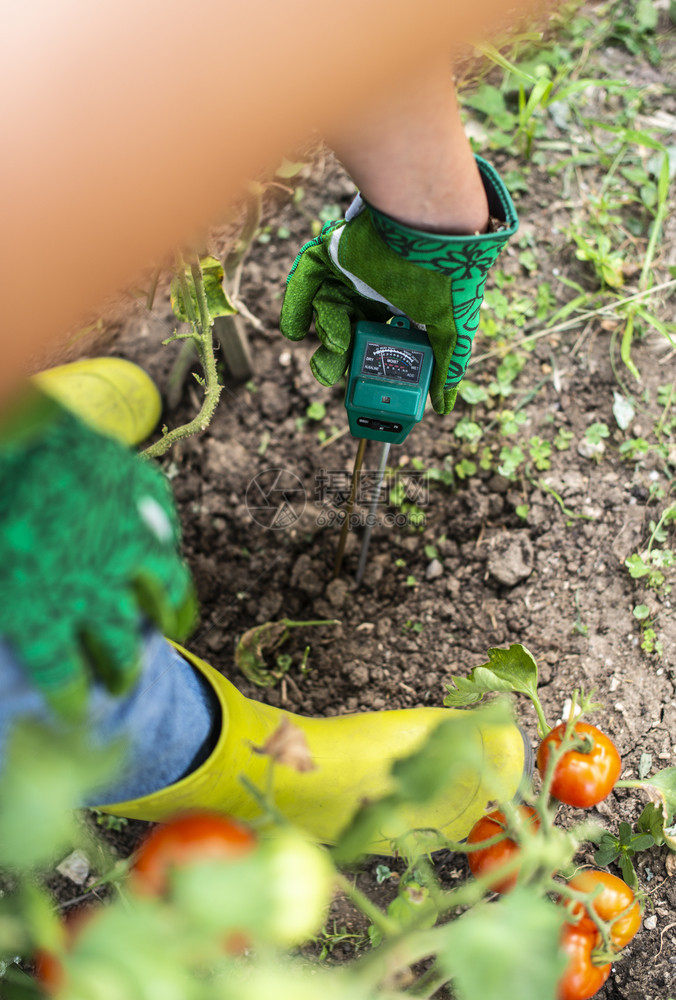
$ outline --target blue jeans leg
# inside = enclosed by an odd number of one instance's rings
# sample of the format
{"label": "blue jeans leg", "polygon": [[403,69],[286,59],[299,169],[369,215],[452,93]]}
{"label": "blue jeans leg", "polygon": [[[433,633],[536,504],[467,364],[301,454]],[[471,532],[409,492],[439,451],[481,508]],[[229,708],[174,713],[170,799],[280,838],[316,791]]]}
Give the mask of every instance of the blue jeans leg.
{"label": "blue jeans leg", "polygon": [[[145,634],[141,677],[133,691],[125,697],[112,696],[101,684],[92,684],[87,723],[93,747],[122,742],[125,751],[122,769],[114,782],[106,788],[97,789],[87,802],[73,804],[91,806],[136,798],[154,792],[175,782],[199,765],[208,755],[216,740],[220,726],[220,708],[206,681],[158,632],[148,629]],[[32,719],[59,726],[40,692],[31,686],[24,672],[7,644],[0,640],[0,774],[3,768],[7,740],[15,723],[22,719]]]}

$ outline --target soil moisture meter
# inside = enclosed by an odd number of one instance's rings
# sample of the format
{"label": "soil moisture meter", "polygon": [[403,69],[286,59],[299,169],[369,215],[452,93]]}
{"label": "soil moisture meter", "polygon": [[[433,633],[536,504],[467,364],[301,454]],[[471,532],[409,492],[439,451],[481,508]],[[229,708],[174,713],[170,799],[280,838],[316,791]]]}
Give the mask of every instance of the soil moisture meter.
{"label": "soil moisture meter", "polygon": [[351,434],[355,437],[401,445],[414,426],[423,416],[434,362],[432,349],[424,332],[411,328],[409,320],[403,317],[394,317],[389,324],[361,321],[356,326],[345,401]]}
{"label": "soil moisture meter", "polygon": [[352,476],[352,484],[334,567],[334,579],[339,574],[352,515],[367,439],[382,442],[379,464],[363,538],[356,578],[357,586],[361,583],[365,568],[371,533],[376,517],[376,510],[391,445],[402,443],[415,425],[423,418],[434,362],[433,352],[425,332],[412,328],[406,317],[395,317],[387,324],[363,321],[356,324],[345,401],[351,434],[360,440]]}

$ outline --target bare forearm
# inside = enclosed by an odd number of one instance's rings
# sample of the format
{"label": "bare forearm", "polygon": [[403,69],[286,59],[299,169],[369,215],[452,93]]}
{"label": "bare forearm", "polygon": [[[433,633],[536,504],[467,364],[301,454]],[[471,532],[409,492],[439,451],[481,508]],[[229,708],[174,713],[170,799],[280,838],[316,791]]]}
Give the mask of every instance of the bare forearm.
{"label": "bare forearm", "polygon": [[[312,0],[226,2],[206,0],[198,9],[186,0],[119,0],[114,4],[93,4],[78,0],[27,0],[12,5],[0,39],[0,129],[2,133],[0,259],[3,335],[0,395],[21,376],[34,354],[77,322],[106,295],[129,281],[178,242],[197,237],[201,228],[221,216],[244,182],[315,127],[331,131],[339,140],[349,134],[358,111],[386,95],[394,79],[406,88],[455,41],[489,35],[508,7],[523,12],[536,1],[475,0],[471,5],[437,0],[343,0],[339,8]],[[439,209],[439,192],[428,188],[424,198]],[[413,205],[411,214],[424,223],[430,211]],[[426,186],[406,183],[408,192]]]}
{"label": "bare forearm", "polygon": [[488,206],[485,192],[470,146],[463,129],[452,80],[450,60],[444,59],[428,69],[422,79],[404,92],[397,91],[379,106],[357,117],[351,134],[333,145],[367,201],[390,216],[413,227],[432,232],[465,234],[485,231],[488,221]]}

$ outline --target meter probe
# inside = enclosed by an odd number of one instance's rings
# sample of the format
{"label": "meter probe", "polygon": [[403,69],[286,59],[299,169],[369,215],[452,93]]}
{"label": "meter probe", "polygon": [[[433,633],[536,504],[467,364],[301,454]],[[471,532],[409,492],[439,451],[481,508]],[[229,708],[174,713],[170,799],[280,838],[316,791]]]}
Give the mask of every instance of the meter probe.
{"label": "meter probe", "polygon": [[377,474],[363,538],[355,583],[360,584],[363,577],[377,507],[391,445],[401,444],[423,416],[434,363],[433,352],[425,332],[412,327],[407,317],[393,317],[387,324],[365,321],[358,322],[355,329],[345,400],[351,434],[360,440],[352,475],[351,487],[334,566],[334,578],[339,575],[353,508],[357,493],[367,439],[382,442]]}

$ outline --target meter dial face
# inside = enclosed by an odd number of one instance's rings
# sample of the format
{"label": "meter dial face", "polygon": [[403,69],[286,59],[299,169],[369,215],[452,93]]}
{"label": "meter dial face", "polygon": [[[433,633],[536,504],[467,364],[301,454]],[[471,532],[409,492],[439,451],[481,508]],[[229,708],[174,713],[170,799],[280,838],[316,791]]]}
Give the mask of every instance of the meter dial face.
{"label": "meter dial face", "polygon": [[372,342],[368,342],[364,353],[361,374],[413,384],[417,384],[420,380],[424,353],[420,351]]}

